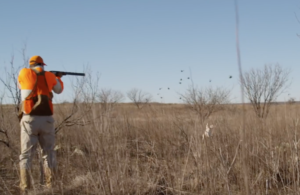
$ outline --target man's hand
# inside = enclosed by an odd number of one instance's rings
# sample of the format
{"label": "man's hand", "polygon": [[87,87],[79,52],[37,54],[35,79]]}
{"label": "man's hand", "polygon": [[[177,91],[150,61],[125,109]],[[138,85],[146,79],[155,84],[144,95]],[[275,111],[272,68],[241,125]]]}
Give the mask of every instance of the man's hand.
{"label": "man's hand", "polygon": [[56,75],[57,77],[62,78],[63,74],[62,72],[57,72]]}

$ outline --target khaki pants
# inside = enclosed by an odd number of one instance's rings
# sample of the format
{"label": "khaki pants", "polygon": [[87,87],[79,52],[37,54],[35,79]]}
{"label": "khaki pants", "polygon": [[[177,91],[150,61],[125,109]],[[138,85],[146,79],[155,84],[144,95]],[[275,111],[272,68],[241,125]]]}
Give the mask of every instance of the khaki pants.
{"label": "khaki pants", "polygon": [[20,123],[21,129],[21,153],[19,158],[20,160],[20,169],[25,173],[23,177],[24,177],[23,182],[21,177],[21,188],[25,189],[30,188],[30,179],[28,179],[28,170],[31,169],[32,160],[37,148],[37,144],[39,143],[42,149],[42,154],[44,162],[46,181],[47,185],[51,186],[51,181],[53,176],[52,174],[53,170],[56,166],[56,155],[54,150],[55,144],[55,135],[54,120],[52,116],[36,116],[24,115]]}

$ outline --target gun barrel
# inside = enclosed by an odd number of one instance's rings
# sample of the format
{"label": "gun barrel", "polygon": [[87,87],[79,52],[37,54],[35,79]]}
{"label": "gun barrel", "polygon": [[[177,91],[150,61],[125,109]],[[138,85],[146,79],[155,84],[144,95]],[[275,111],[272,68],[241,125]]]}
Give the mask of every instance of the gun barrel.
{"label": "gun barrel", "polygon": [[63,72],[63,75],[67,75],[80,76],[85,76],[85,73],[81,73],[71,72]]}
{"label": "gun barrel", "polygon": [[81,76],[85,76],[85,73],[81,73],[71,72],[57,71],[49,71],[55,74],[60,73],[64,74],[62,75],[66,75]]}

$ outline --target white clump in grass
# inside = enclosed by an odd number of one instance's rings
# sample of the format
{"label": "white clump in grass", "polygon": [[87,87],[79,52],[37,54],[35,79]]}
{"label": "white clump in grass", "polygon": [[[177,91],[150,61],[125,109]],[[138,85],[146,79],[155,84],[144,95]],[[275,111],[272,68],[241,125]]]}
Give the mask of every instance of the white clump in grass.
{"label": "white clump in grass", "polygon": [[75,148],[72,154],[71,155],[71,156],[76,155],[82,156],[86,156],[86,154],[87,154],[85,150],[80,148],[81,147],[75,147]]}
{"label": "white clump in grass", "polygon": [[202,136],[203,140],[205,137],[211,137],[212,135],[212,131],[214,127],[213,125],[208,125],[208,122],[206,125],[206,129],[203,135]]}
{"label": "white clump in grass", "polygon": [[61,149],[61,145],[56,145],[54,149],[56,151],[57,151]]}
{"label": "white clump in grass", "polygon": [[74,178],[72,182],[72,185],[70,186],[75,187],[84,186],[91,183],[93,181],[93,177],[91,173],[89,172],[85,175],[79,175]]}

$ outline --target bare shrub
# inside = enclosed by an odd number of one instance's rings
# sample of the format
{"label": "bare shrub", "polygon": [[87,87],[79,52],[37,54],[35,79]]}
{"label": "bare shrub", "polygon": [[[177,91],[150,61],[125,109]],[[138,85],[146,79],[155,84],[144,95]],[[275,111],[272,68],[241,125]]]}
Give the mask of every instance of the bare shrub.
{"label": "bare shrub", "polygon": [[[0,144],[1,143],[7,146],[8,147],[10,147],[9,139],[7,130],[0,128]],[[1,138],[2,136],[5,138]]]}
{"label": "bare shrub", "polygon": [[103,111],[111,111],[117,103],[118,103],[124,100],[124,94],[123,96],[122,92],[111,89],[101,89],[99,93],[98,94],[98,100],[99,100],[101,104],[101,109],[102,107]]}
{"label": "bare shrub", "polygon": [[90,118],[90,120],[85,119],[92,111],[97,101],[98,84],[99,84],[100,77],[97,73],[93,78],[92,72],[89,67],[84,67],[84,71],[86,75],[85,77],[76,77],[73,83],[73,93],[72,102],[59,104],[55,108],[55,114],[61,116],[57,118],[57,124],[55,128],[56,133],[66,127],[79,126],[83,126],[88,124],[95,118]]}
{"label": "bare shrub", "polygon": [[7,91],[9,95],[7,95],[7,99],[8,98],[12,101],[14,106],[15,106],[15,112],[16,116],[17,116],[19,109],[19,108],[21,101],[21,94],[18,85],[18,74],[21,68],[25,67],[27,62],[28,62],[28,58],[26,56],[26,45],[22,50],[23,65],[21,66],[16,66],[14,63],[15,57],[13,54],[9,63],[9,69],[8,69],[5,67],[4,66],[5,77],[0,77],[0,82],[4,87],[5,91]]}
{"label": "bare shrub", "polygon": [[132,89],[127,92],[127,96],[136,106],[136,107],[140,109],[141,108],[145,105],[149,103],[150,101],[151,103],[152,98],[151,94],[148,93],[141,90],[141,89],[134,88]]}
{"label": "bare shrub", "polygon": [[3,102],[4,95],[2,94],[1,98],[0,99],[0,143],[4,144],[8,147],[10,147],[10,143],[7,129],[5,127],[5,119],[6,114],[4,106],[2,102]]}
{"label": "bare shrub", "polygon": [[14,64],[15,58],[13,54],[9,62],[9,66],[3,66],[4,72],[3,77],[0,77],[0,86],[2,85],[3,89],[4,89],[1,95],[0,100],[0,142],[4,144],[15,152],[16,145],[14,145],[18,143],[12,143],[10,137],[17,132],[19,127],[15,124],[18,120],[18,114],[21,101],[21,94],[18,85],[18,74],[21,68],[25,66],[28,59],[26,56],[26,44],[21,51],[23,61],[23,65],[17,66]]}
{"label": "bare shrub", "polygon": [[192,84],[187,90],[185,94],[180,94],[182,101],[187,104],[189,108],[196,112],[197,114],[202,120],[203,121],[207,119],[214,113],[224,109],[224,105],[229,103],[230,90],[228,90],[224,88],[219,88],[221,87],[215,88],[209,87],[205,89],[200,89],[196,87]]}
{"label": "bare shrub", "polygon": [[288,104],[295,104],[296,102],[295,98],[292,97],[288,99]]}
{"label": "bare shrub", "polygon": [[264,118],[268,115],[271,105],[284,90],[288,87],[289,75],[290,71],[282,68],[279,64],[274,65],[265,65],[263,69],[251,69],[244,73],[244,81],[241,81],[243,86],[245,90],[245,94],[248,99],[251,103],[254,110],[256,114],[259,118]]}

